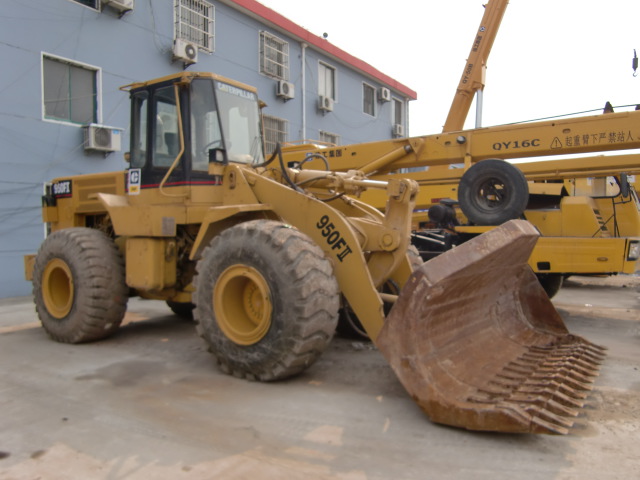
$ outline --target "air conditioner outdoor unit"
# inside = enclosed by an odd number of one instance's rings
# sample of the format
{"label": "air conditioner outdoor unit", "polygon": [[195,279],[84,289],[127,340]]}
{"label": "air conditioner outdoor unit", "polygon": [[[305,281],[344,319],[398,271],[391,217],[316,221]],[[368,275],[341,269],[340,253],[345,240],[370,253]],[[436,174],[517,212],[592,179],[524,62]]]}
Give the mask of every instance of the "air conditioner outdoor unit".
{"label": "air conditioner outdoor unit", "polygon": [[91,151],[112,152],[121,150],[121,134],[122,130],[117,128],[95,124],[89,124],[83,127],[84,131],[84,151]]}
{"label": "air conditioner outdoor unit", "polygon": [[391,93],[390,89],[383,87],[379,89],[378,96],[378,101],[381,102],[387,102],[391,101]]}
{"label": "air conditioner outdoor unit", "polygon": [[318,106],[320,110],[324,111],[329,112],[333,111],[334,105],[334,100],[330,97],[320,95],[319,100]]}
{"label": "air conditioner outdoor unit", "polygon": [[401,137],[404,136],[404,126],[401,124],[394,124],[393,129],[393,135]]}
{"label": "air conditioner outdoor unit", "polygon": [[185,40],[181,39],[176,39],[174,44],[173,51],[173,61],[178,60],[182,61],[186,64],[192,64],[198,62],[198,49],[196,45]]}
{"label": "air conditioner outdoor unit", "polygon": [[102,4],[106,5],[123,13],[133,10],[134,6],[134,0],[102,0]]}
{"label": "air conditioner outdoor unit", "polygon": [[292,83],[283,80],[279,80],[277,84],[276,95],[286,100],[293,99],[295,96],[295,85]]}

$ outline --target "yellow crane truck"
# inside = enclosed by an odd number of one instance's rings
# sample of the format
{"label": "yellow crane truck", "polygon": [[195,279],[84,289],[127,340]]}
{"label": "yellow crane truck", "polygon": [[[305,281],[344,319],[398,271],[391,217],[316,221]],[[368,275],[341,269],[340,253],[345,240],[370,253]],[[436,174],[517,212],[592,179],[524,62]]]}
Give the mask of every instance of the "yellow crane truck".
{"label": "yellow crane truck", "polygon": [[[603,357],[603,349],[569,333],[526,262],[539,234],[527,221],[514,220],[424,264],[410,247],[411,217],[419,187],[410,179],[371,180],[359,171],[341,172],[286,167],[281,156],[263,157],[258,98],[255,88],[209,73],[187,72],[126,86],[132,105],[129,166],[125,171],[57,178],[46,184],[42,213],[49,232],[36,255],[25,256],[26,277],[32,281],[35,307],[44,329],[55,341],[73,343],[96,341],[116,332],[124,316],[129,295],[165,301],[177,312],[193,311],[196,328],[224,373],[267,382],[293,376],[312,365],[329,343],[334,332],[342,299],[349,305],[410,394],[433,421],[474,430],[565,434],[582,405]],[[384,213],[353,197],[370,190],[384,191],[387,206]]]}
{"label": "yellow crane truck", "polygon": [[[429,258],[510,219],[526,218],[542,233],[529,262],[551,295],[559,288],[562,277],[573,274],[598,275],[636,272],[640,256],[640,204],[636,191],[628,181],[628,174],[640,174],[640,157],[636,154],[587,156],[511,164],[504,160],[636,149],[640,147],[640,110],[526,124],[500,126],[344,146],[322,147],[311,144],[292,145],[282,149],[285,165],[302,165],[306,168],[328,168],[335,171],[359,170],[371,179],[410,178],[419,184],[413,227],[416,247]],[[367,191],[359,198],[377,208],[384,209],[386,200],[379,192]],[[580,186],[581,178],[602,186],[590,190]],[[619,185],[612,192],[604,188],[607,177]]]}
{"label": "yellow crane truck", "polygon": [[[592,275],[631,274],[637,270],[640,256],[640,204],[636,190],[629,188],[627,175],[640,173],[640,154],[564,158],[548,161],[522,161],[526,159],[636,149],[640,147],[640,111],[613,113],[576,118],[462,130],[475,95],[481,111],[487,61],[509,0],[490,0],[485,6],[485,11],[475,36],[441,134],[327,148],[310,143],[285,146],[283,152],[286,164],[345,171],[356,169],[366,174],[367,178],[382,180],[398,177],[414,179],[421,186],[416,201],[413,242],[425,260],[429,259],[507,220],[522,217],[534,224],[541,234],[528,262],[551,298],[561,288],[563,278],[573,274]],[[379,209],[384,209],[386,200],[380,192],[370,190],[362,194],[362,200]],[[614,181],[620,186],[614,192],[606,191],[604,183]],[[504,160],[519,160],[516,168]],[[585,178],[593,185],[584,189]]]}

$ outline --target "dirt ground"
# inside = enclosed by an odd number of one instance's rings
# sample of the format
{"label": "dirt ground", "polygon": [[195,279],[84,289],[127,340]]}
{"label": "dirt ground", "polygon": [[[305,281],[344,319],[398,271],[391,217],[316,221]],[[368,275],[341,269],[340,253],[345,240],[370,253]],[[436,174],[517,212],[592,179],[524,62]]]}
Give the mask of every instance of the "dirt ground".
{"label": "dirt ground", "polygon": [[571,278],[553,301],[571,331],[608,348],[608,355],[586,405],[568,436],[516,435],[470,432],[431,423],[406,393],[379,352],[367,342],[337,337],[319,361],[302,375],[288,381],[265,384],[235,379],[218,372],[192,324],[173,315],[163,303],[131,299],[125,325],[110,340],[75,346],[51,342],[39,326],[30,298],[0,300],[0,480],[66,479],[328,479],[351,480],[418,479],[631,479],[640,475],[640,278],[628,276],[606,279]]}

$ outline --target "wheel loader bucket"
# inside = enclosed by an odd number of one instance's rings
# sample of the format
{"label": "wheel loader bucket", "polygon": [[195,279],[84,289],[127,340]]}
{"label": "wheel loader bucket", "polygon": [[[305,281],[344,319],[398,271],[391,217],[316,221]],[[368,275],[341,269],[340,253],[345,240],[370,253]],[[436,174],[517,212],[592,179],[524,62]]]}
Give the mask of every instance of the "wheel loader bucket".
{"label": "wheel loader bucket", "polygon": [[572,424],[597,373],[604,349],[570,333],[527,263],[538,236],[536,229],[525,221],[513,220],[427,262],[412,274],[388,316],[376,342],[410,395],[434,422],[475,430],[508,432],[565,434]]}

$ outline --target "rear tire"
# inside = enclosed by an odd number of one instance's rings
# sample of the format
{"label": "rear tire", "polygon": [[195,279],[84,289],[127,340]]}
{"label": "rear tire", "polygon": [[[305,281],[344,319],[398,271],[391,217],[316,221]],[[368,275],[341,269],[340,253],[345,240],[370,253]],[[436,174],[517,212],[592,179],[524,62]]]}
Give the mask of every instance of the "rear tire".
{"label": "rear tire", "polygon": [[523,173],[516,167],[504,161],[495,159],[482,160],[472,166],[463,174],[459,184],[458,201],[463,212],[469,221],[478,225],[499,225],[509,220],[519,218],[524,212],[527,206],[529,194],[527,181]]}
{"label": "rear tire", "polygon": [[195,280],[194,311],[198,334],[205,340],[223,372],[239,377],[267,381],[282,379],[299,373],[313,364],[329,344],[336,326],[339,303],[339,291],[331,264],[322,251],[311,239],[296,229],[275,221],[258,220],[243,223],[227,229],[213,240],[198,263]]}
{"label": "rear tire", "polygon": [[167,306],[171,309],[174,314],[183,319],[188,320],[193,320],[193,311],[195,307],[194,303],[188,302],[184,302],[166,301]]}
{"label": "rear tire", "polygon": [[123,258],[112,240],[100,231],[88,228],[70,228],[55,232],[47,237],[40,248],[35,261],[33,277],[33,294],[37,313],[45,330],[53,340],[65,343],[79,343],[97,340],[109,336],[119,327],[125,314],[128,297],[128,289],[125,283],[125,271]]}

